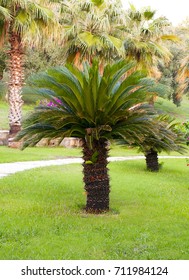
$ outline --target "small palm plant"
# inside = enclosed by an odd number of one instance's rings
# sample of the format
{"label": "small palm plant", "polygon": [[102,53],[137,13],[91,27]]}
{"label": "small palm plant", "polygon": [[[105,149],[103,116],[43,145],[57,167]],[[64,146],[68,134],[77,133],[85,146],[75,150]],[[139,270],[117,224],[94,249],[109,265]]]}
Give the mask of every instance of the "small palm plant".
{"label": "small palm plant", "polygon": [[158,133],[156,135],[150,133],[140,144],[139,150],[143,152],[145,156],[147,169],[150,171],[154,172],[155,171],[159,171],[160,165],[158,159],[158,153],[160,153],[164,151],[168,153],[172,151],[175,151],[182,154],[186,151],[184,133],[182,133],[182,131],[178,129],[178,124],[173,117],[172,117],[168,115],[162,115],[157,117],[157,121],[156,128],[158,129]]}
{"label": "small palm plant", "polygon": [[37,144],[44,137],[51,139],[55,138],[59,138],[61,142],[64,137],[78,137],[82,139],[83,145],[83,168],[85,189],[87,197],[86,211],[92,213],[100,213],[109,210],[109,200],[110,186],[107,166],[108,162],[108,140],[116,138],[124,138],[131,144],[142,140],[149,131],[154,131],[153,118],[153,109],[148,103],[148,96],[151,97],[150,87],[152,86],[152,82],[148,80],[143,72],[135,71],[131,75],[133,64],[123,61],[119,61],[112,65],[107,65],[104,69],[103,74],[99,74],[99,61],[93,61],[91,67],[86,61],[83,65],[83,70],[79,70],[75,65],[67,65],[67,67],[57,67],[49,69],[44,73],[38,74],[29,80],[29,86],[24,92],[39,94],[57,106],[42,105],[38,106],[32,114],[24,121],[22,130],[18,135],[17,140],[24,139],[23,148]]}

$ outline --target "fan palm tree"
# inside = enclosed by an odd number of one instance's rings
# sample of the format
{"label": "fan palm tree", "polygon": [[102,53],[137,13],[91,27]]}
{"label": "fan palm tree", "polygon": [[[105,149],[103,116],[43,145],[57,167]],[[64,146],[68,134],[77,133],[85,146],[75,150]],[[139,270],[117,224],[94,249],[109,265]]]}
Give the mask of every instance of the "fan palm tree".
{"label": "fan palm tree", "polygon": [[[50,32],[55,24],[55,17],[53,11],[40,4],[40,1],[20,0],[0,0],[0,32],[1,46],[4,42],[8,41],[9,45],[9,62],[8,66],[9,70],[8,99],[10,108],[9,115],[10,135],[15,135],[21,128],[21,107],[23,103],[21,95],[24,78],[23,63],[24,46],[27,44],[31,47],[41,43],[42,34],[47,36],[52,37]],[[48,1],[43,1],[44,5]]]}
{"label": "fan palm tree", "polygon": [[[144,73],[137,71],[130,73],[134,64],[123,61],[116,62],[112,65],[106,65],[101,76],[99,69],[99,61],[94,61],[91,67],[86,61],[83,65],[83,70],[79,70],[76,66],[69,64],[65,67],[58,67],[52,68],[41,74],[38,74],[29,80],[29,87],[24,92],[42,95],[51,102],[46,105],[42,105],[36,108],[34,112],[25,120],[22,131],[18,135],[17,140],[24,139],[23,148],[37,144],[44,137],[51,139],[59,137],[60,143],[64,137],[78,137],[82,139],[83,151],[83,168],[85,188],[87,196],[86,211],[89,212],[98,213],[109,210],[109,195],[110,189],[107,165],[108,149],[108,140],[116,138],[125,138],[129,144],[140,141],[144,138],[148,131],[156,131],[153,122],[153,108],[149,105],[147,96],[151,96],[150,88],[152,85],[152,81],[146,78]],[[125,80],[121,78],[127,73]]]}
{"label": "fan palm tree", "polygon": [[124,44],[125,48],[125,56],[137,60],[137,69],[147,69],[149,75],[154,77],[158,79],[162,75],[158,69],[158,63],[161,62],[168,63],[172,57],[171,53],[167,47],[164,43],[167,40],[175,42],[179,41],[178,37],[172,34],[167,34],[167,27],[170,25],[167,19],[164,17],[155,18],[155,14],[156,12],[149,7],[144,8],[140,10],[137,10],[134,5],[130,5],[130,8],[127,13],[127,19],[125,33],[126,31]]}
{"label": "fan palm tree", "polygon": [[118,0],[113,2],[108,0],[97,1],[91,0],[71,0],[62,2],[62,16],[61,21],[64,31],[64,43],[63,45],[67,53],[67,61],[73,62],[78,66],[82,66],[82,61],[85,60],[91,62],[94,57],[100,57],[102,66],[105,62],[109,62],[118,57],[124,56],[124,51],[123,42],[121,38],[121,31],[119,27],[125,20],[121,13],[121,5]]}

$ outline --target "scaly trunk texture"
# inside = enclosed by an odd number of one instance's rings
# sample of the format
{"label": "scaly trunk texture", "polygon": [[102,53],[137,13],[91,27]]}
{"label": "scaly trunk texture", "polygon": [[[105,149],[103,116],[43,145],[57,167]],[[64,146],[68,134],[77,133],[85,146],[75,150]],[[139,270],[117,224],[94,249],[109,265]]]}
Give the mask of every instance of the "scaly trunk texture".
{"label": "scaly trunk texture", "polygon": [[158,153],[152,149],[150,149],[150,150],[146,152],[145,157],[146,157],[146,161],[147,169],[153,172],[155,172],[159,171],[158,155]]}
{"label": "scaly trunk texture", "polygon": [[[84,161],[83,166],[83,170],[84,176],[83,180],[85,184],[85,189],[87,196],[86,208],[86,212],[91,213],[97,214],[109,211],[109,197],[110,189],[108,171],[107,165],[108,163],[107,159],[108,155],[107,142],[104,138],[99,140],[93,140],[93,148],[92,151],[84,140],[83,147],[83,157]],[[93,156],[96,155],[96,157]]]}
{"label": "scaly trunk texture", "polygon": [[9,111],[9,123],[10,129],[9,138],[14,137],[21,128],[21,123],[22,113],[21,108],[23,103],[22,99],[22,95],[21,95],[24,77],[23,72],[23,65],[22,58],[23,54],[20,36],[12,31],[9,35],[10,50],[9,53],[10,58],[9,59],[9,85],[8,89]]}

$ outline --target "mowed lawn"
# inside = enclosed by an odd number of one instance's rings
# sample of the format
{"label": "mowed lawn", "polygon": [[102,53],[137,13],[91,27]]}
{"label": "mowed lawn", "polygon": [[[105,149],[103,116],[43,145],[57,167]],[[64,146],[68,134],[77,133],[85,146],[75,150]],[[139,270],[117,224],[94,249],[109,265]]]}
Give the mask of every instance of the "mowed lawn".
{"label": "mowed lawn", "polygon": [[173,259],[189,259],[189,176],[189,167],[184,159],[164,159],[163,169],[158,173],[147,172],[145,168],[145,160],[140,160],[110,163],[111,193],[110,200],[111,212],[99,216],[85,214],[84,209],[86,196],[83,188],[82,175],[82,166],[77,164],[36,169],[15,174],[0,180],[0,259],[64,259],[69,260],[79,259],[83,260],[88,259],[118,259]]}
{"label": "mowed lawn", "polygon": [[[9,148],[5,146],[0,146],[0,163],[20,162],[27,161],[50,160],[60,159],[74,157],[82,157],[82,148],[74,148],[54,147],[36,147],[28,148],[22,151],[18,149],[15,149]],[[109,156],[112,157],[127,157],[142,155],[144,154],[138,152],[136,148],[116,146],[117,145],[113,144],[110,147]],[[174,156],[184,156],[189,157],[189,151],[188,147],[183,155],[182,155],[176,152],[172,152],[167,155]],[[164,152],[163,152],[159,155],[161,156],[165,156],[168,154]]]}

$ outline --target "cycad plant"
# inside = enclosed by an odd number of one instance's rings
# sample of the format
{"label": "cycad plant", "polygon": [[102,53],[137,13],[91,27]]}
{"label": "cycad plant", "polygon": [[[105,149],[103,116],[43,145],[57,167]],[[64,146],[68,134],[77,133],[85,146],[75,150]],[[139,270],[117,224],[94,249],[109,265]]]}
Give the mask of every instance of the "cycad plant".
{"label": "cycad plant", "polygon": [[109,210],[109,196],[110,188],[108,171],[107,167],[108,161],[108,140],[116,138],[120,138],[127,139],[129,144],[140,141],[149,131],[154,131],[153,118],[153,109],[148,103],[147,97],[151,95],[150,88],[152,85],[152,81],[146,78],[144,73],[136,71],[131,74],[132,63],[129,64],[124,61],[119,61],[112,65],[107,65],[102,74],[100,74],[98,61],[93,61],[91,67],[86,61],[83,65],[83,70],[79,70],[76,66],[70,65],[66,67],[57,67],[49,69],[44,73],[38,74],[29,80],[29,87],[24,91],[27,93],[33,93],[41,95],[50,101],[47,105],[39,105],[35,110],[25,121],[22,130],[16,139],[24,139],[23,148],[37,144],[44,137],[51,139],[58,138],[61,140],[65,137],[78,137],[82,139],[83,143],[83,168],[85,189],[87,197],[86,212],[99,213]]}
{"label": "cycad plant", "polygon": [[146,164],[148,170],[154,172],[159,171],[160,165],[158,159],[158,154],[162,152],[163,151],[168,153],[172,151],[175,151],[182,154],[186,151],[184,133],[180,130],[179,129],[178,124],[175,120],[174,118],[169,115],[161,115],[156,118],[157,123],[156,126],[157,130],[158,128],[158,132],[156,135],[150,133],[140,144],[139,150],[143,152],[145,156]]}

